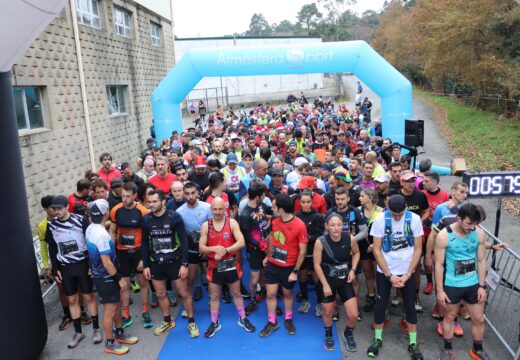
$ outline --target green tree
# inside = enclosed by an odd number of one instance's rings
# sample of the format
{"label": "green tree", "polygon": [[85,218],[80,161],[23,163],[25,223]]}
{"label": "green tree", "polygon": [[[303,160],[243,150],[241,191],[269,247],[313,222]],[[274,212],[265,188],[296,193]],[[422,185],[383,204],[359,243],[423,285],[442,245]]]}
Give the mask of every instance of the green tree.
{"label": "green tree", "polygon": [[283,20],[278,24],[272,24],[271,27],[272,28],[274,33],[278,35],[293,35],[296,29],[294,24],[292,23],[288,20]]}
{"label": "green tree", "polygon": [[250,23],[249,28],[244,35],[249,36],[268,36],[272,34],[272,30],[271,27],[265,18],[263,14],[259,13],[254,13],[251,19]]}
{"label": "green tree", "polygon": [[302,25],[306,29],[308,36],[315,30],[318,22],[322,18],[322,14],[319,11],[315,3],[310,3],[312,4],[303,5],[301,9],[297,15],[298,23]]}

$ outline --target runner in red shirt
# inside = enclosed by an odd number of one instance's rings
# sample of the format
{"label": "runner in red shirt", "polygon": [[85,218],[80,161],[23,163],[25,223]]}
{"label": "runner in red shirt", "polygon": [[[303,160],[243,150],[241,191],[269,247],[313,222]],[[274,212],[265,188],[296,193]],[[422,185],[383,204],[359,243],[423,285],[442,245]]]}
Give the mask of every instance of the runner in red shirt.
{"label": "runner in red shirt", "polygon": [[171,186],[173,182],[177,180],[177,177],[173,174],[169,172],[169,163],[168,158],[163,156],[159,156],[156,160],[156,169],[157,173],[148,179],[148,182],[154,185],[158,189],[163,191],[167,196],[170,192]]}
{"label": "runner in red shirt", "polygon": [[222,198],[216,197],[211,203],[211,210],[213,218],[203,224],[200,233],[199,250],[201,254],[208,254],[208,269],[206,275],[209,285],[211,323],[205,333],[205,337],[210,338],[222,327],[218,319],[221,293],[223,285],[228,285],[229,289],[232,294],[234,303],[237,309],[239,317],[238,324],[249,332],[255,331],[255,328],[246,317],[243,299],[240,290],[240,280],[242,276],[242,269],[237,257],[237,252],[246,245],[237,221],[226,216],[226,208],[225,203]]}
{"label": "runner in red shirt", "polygon": [[99,176],[107,185],[110,190],[110,181],[114,178],[121,177],[121,173],[114,167],[112,165],[112,156],[108,153],[101,154],[99,159],[102,165],[102,167],[96,172]]}
{"label": "runner in red shirt", "polygon": [[[323,196],[315,192],[316,186],[316,182],[314,177],[308,176],[303,176],[298,184],[298,188],[302,191],[310,191],[313,195],[311,208],[325,216],[327,212],[326,202]],[[301,210],[300,201],[298,196],[294,202],[294,212],[297,212]]]}
{"label": "runner in red shirt", "polygon": [[291,198],[285,194],[278,194],[272,204],[273,215],[277,217],[272,221],[271,228],[271,234],[268,249],[268,255],[263,261],[265,269],[265,280],[267,295],[268,323],[260,333],[260,336],[265,337],[269,336],[273,331],[280,327],[276,319],[276,297],[279,285],[281,283],[284,297],[285,317],[285,327],[289,335],[295,335],[296,329],[292,320],[292,310],[294,299],[292,290],[298,278],[298,272],[305,258],[308,239],[305,223],[301,220],[293,215],[294,208]]}

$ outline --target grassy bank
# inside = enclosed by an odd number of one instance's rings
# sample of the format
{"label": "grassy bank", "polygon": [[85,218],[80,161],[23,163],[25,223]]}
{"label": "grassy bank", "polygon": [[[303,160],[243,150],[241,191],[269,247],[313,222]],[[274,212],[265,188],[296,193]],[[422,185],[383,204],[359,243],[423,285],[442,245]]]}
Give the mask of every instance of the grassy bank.
{"label": "grassy bank", "polygon": [[447,97],[433,95],[414,87],[414,96],[419,96],[431,104],[434,109],[436,119],[440,126],[441,131],[457,156],[465,158],[468,168],[473,171],[510,170],[520,170],[520,120],[500,118],[497,114],[481,111],[472,107],[464,106],[455,99]]}

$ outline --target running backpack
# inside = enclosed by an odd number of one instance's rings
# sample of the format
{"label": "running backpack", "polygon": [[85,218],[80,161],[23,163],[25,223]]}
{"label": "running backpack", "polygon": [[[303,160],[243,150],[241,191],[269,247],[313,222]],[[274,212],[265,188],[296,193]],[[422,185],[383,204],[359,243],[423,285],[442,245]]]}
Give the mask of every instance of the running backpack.
{"label": "running backpack", "polygon": [[[394,240],[391,219],[391,212],[388,210],[384,212],[385,220],[385,228],[382,247],[384,252],[389,252],[393,248],[393,244]],[[413,233],[411,229],[412,215],[411,211],[406,210],[404,215],[405,219],[404,232],[404,236],[409,246],[413,246],[414,243],[413,238]]]}

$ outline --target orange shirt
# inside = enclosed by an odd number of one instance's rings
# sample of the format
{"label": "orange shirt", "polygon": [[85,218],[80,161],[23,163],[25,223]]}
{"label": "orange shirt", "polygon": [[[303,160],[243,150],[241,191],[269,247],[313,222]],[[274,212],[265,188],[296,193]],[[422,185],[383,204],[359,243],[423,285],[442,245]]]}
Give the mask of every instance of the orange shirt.
{"label": "orange shirt", "polygon": [[116,224],[116,250],[131,250],[140,248],[142,243],[142,230],[141,225],[143,217],[149,212],[142,204],[137,203],[135,207],[131,209],[126,209],[122,202],[113,207],[110,213],[110,219],[112,223]]}

